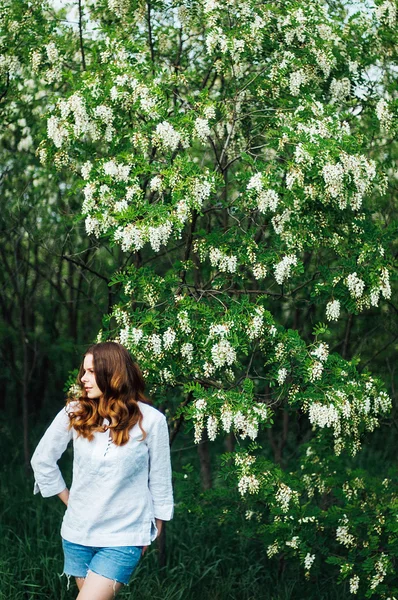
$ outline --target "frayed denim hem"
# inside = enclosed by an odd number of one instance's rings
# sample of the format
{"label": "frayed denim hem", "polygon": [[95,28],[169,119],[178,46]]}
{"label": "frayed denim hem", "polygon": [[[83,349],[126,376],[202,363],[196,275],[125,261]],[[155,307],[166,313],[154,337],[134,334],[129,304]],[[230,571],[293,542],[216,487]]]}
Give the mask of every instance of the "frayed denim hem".
{"label": "frayed denim hem", "polygon": [[61,578],[64,574],[66,576],[67,580],[67,591],[69,591],[70,587],[70,578],[73,577],[81,579],[85,579],[87,576],[89,572],[91,572],[99,575],[108,579],[113,580],[113,587],[114,597],[115,599],[116,591],[116,584],[119,583],[123,585],[129,585],[125,583],[124,582],[109,578],[105,576],[90,569],[87,569],[86,575],[82,577],[82,576],[68,574],[64,572],[58,576]]}

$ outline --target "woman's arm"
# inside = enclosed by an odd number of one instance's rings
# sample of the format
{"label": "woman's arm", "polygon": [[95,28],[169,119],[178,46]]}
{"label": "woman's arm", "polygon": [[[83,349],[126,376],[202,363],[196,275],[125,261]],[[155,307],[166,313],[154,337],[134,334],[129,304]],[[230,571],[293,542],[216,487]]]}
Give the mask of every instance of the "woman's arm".
{"label": "woman's arm", "polygon": [[41,492],[43,497],[48,497],[61,494],[65,491],[66,485],[57,463],[72,438],[72,430],[68,428],[70,422],[66,406],[58,412],[58,413],[44,434],[36,448],[31,460],[31,465],[33,469],[35,478],[34,489],[34,494]]}
{"label": "woman's arm", "polygon": [[149,452],[149,463],[148,486],[152,497],[155,520],[161,522],[160,529],[162,528],[162,522],[172,519],[174,511],[174,505],[172,483],[172,475],[170,455],[169,436],[167,421],[164,415],[160,414],[148,435],[146,441]]}

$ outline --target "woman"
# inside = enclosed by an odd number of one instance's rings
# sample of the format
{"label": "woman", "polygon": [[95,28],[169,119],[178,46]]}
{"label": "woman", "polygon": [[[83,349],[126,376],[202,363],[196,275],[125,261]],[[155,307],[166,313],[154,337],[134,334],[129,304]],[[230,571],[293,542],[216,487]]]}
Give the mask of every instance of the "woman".
{"label": "woman", "polygon": [[[77,382],[81,389],[79,400],[68,398],[66,406],[59,412],[38,444],[31,461],[35,477],[34,494],[41,492],[43,497],[58,495],[67,507],[62,523],[61,532],[64,555],[64,573],[70,582],[70,576],[75,576],[79,591],[78,600],[107,600],[115,597],[123,584],[127,584],[131,575],[149,544],[160,534],[163,522],[172,519],[174,509],[172,487],[168,428],[164,415],[149,404],[144,395],[144,381],[140,370],[123,346],[115,342],[104,342],[89,346],[79,372]],[[68,491],[57,463],[72,438],[74,447],[73,470],[73,483]]]}

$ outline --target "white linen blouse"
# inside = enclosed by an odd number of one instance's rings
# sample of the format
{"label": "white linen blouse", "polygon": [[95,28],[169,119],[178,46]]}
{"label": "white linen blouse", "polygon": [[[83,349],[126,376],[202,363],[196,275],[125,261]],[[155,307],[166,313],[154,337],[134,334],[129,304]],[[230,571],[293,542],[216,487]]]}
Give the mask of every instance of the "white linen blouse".
{"label": "white linen blouse", "polygon": [[[106,432],[94,432],[92,441],[77,435],[75,428],[68,430],[69,414],[74,402],[61,409],[42,437],[31,459],[35,480],[33,493],[48,497],[59,494],[67,487],[57,463],[69,443],[73,438],[73,475],[68,504],[61,526],[61,536],[68,541],[79,544],[98,547],[132,545],[140,546],[149,545],[157,536],[156,518],[166,521],[172,519],[174,510],[168,426],[164,415],[155,408],[139,401],[139,406],[143,415],[142,426],[148,436],[141,442],[142,432],[137,424],[130,429],[130,438],[125,446],[117,446],[113,442],[109,428]],[[104,424],[109,425],[109,420],[104,418]]]}

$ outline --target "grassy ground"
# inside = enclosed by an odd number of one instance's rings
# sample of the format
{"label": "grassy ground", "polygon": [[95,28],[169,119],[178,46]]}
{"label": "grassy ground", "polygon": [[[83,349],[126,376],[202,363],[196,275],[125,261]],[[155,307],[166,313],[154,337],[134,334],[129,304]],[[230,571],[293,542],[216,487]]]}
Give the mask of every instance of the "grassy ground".
{"label": "grassy ground", "polygon": [[[281,576],[277,563],[268,560],[261,542],[247,540],[227,528],[210,526],[204,519],[181,512],[177,505],[174,519],[167,526],[167,566],[159,569],[156,543],[150,548],[139,565],[128,587],[124,588],[118,597],[128,600],[338,600],[350,596],[344,586],[331,586],[320,588],[316,582],[309,583],[304,580],[303,570],[289,565]],[[66,576],[60,577],[63,569],[63,556],[59,531],[65,507],[57,497],[44,499],[39,495],[33,496],[33,475],[26,475],[21,465],[22,457],[15,440],[16,431],[11,432],[4,425],[0,430],[2,460],[0,502],[0,600],[32,600],[47,599],[72,600],[78,593],[73,579],[68,592]],[[64,474],[70,471],[71,451],[61,458],[61,467]]]}

